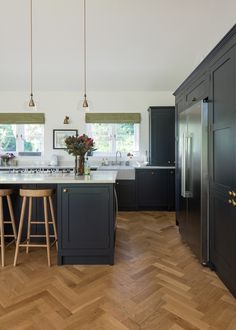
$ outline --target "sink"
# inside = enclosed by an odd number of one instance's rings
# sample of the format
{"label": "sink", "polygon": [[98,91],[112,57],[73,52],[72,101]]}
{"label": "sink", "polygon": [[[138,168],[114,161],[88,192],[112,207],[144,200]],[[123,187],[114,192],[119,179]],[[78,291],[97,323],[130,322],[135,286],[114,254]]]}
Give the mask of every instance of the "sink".
{"label": "sink", "polygon": [[111,165],[107,166],[103,165],[98,167],[98,170],[107,171],[112,171],[110,170],[116,171],[118,172],[117,179],[120,180],[135,180],[135,171],[134,167],[130,166],[120,165]]}

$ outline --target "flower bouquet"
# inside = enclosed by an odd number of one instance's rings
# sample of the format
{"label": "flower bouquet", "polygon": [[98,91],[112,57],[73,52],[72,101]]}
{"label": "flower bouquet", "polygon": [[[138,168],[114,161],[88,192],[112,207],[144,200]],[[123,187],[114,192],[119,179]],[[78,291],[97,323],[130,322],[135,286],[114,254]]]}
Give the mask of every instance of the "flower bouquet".
{"label": "flower bouquet", "polygon": [[[75,156],[75,175],[83,175],[84,173],[84,169],[85,155],[88,151],[91,152],[96,150],[94,146],[95,146],[94,139],[90,138],[85,134],[78,136],[70,136],[65,139],[65,143],[67,148],[67,152],[72,155]],[[78,164],[78,156],[79,158],[79,167]]]}

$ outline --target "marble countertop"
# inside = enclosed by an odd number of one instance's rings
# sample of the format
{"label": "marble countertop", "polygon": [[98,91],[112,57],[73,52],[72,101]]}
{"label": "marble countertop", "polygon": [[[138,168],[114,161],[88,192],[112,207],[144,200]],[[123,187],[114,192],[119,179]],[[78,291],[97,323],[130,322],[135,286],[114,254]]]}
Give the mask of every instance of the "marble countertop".
{"label": "marble countertop", "polygon": [[90,175],[86,175],[80,176],[75,177],[74,174],[68,173],[61,173],[43,174],[39,173],[31,174],[24,174],[4,173],[0,173],[0,184],[41,184],[39,183],[46,184],[70,184],[74,183],[79,184],[85,184],[108,183],[115,183],[117,176],[117,171],[93,171]]}

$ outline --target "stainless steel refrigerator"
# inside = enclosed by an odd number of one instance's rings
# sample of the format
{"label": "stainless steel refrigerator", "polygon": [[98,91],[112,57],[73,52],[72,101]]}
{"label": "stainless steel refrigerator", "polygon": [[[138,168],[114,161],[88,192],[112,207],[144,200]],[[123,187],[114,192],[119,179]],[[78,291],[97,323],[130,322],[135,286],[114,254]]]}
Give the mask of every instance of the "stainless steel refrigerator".
{"label": "stainless steel refrigerator", "polygon": [[179,114],[178,121],[178,147],[179,191],[177,211],[177,218],[179,225],[179,229],[183,239],[187,242],[202,264],[207,264],[209,259],[208,218],[208,130],[208,109],[207,102],[202,101],[195,104],[186,110]]}

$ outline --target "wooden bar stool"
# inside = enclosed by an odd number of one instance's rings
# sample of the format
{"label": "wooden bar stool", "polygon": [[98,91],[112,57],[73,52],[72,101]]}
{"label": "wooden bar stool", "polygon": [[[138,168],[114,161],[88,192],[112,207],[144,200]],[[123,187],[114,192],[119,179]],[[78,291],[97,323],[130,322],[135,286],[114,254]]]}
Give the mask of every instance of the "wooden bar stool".
{"label": "wooden bar stool", "polygon": [[[0,189],[0,223],[1,243],[1,263],[3,268],[5,265],[5,238],[9,237],[13,238],[6,246],[6,247],[13,243],[14,241],[15,243],[17,238],[17,234],[14,216],[11,199],[10,195],[13,193],[13,189]],[[10,216],[10,220],[6,221],[5,219],[4,221],[3,208],[3,197],[6,197]],[[6,224],[11,224],[12,228],[13,234],[8,234],[6,235],[4,231],[4,225]]]}
{"label": "wooden bar stool", "polygon": [[[50,267],[51,263],[50,256],[50,247],[55,244],[58,250],[57,234],[55,218],[53,205],[52,200],[53,189],[39,189],[35,190],[25,189],[20,189],[20,196],[23,197],[22,206],[19,225],[18,235],[16,244],[16,248],[14,260],[14,266],[16,266],[19,251],[19,247],[26,247],[26,253],[28,253],[30,247],[43,247],[47,248],[48,267]],[[44,214],[44,221],[40,221],[32,220],[32,198],[43,198]],[[27,227],[27,237],[26,242],[21,242],[22,231],[24,219],[27,198],[29,198],[28,220]],[[45,224],[45,235],[37,234],[39,235],[31,235],[31,225],[36,225],[39,224]],[[30,243],[30,238],[37,238],[42,237],[46,238],[46,244],[42,244]],[[51,221],[49,221],[48,216],[48,202],[49,202],[51,217]],[[53,233],[51,236],[49,233],[49,225],[53,225]],[[50,238],[54,238],[54,242],[50,245]]]}

